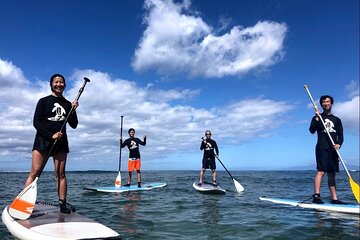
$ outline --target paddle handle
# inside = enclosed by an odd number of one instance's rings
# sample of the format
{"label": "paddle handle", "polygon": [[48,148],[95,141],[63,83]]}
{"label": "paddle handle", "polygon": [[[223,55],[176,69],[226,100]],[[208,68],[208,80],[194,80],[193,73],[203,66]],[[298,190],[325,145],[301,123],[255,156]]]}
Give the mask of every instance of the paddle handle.
{"label": "paddle handle", "polygon": [[119,161],[119,173],[121,169],[121,156],[122,150],[121,143],[122,139],[123,125],[123,120],[124,116],[121,116],[120,131],[120,146]]}
{"label": "paddle handle", "polygon": [[[335,143],[328,130],[320,113],[318,116],[320,118],[321,122],[324,127],[329,138],[333,146],[335,145]],[[308,85],[304,85],[305,90],[307,91],[308,95],[312,102],[313,106],[316,111],[318,111],[318,108],[308,88]],[[343,159],[342,158],[338,149],[335,149],[338,156],[341,161],[342,164],[349,178],[351,178],[351,176],[345,164]]]}
{"label": "paddle handle", "polygon": [[[42,165],[40,169],[39,173],[37,177],[39,178],[43,171],[47,163],[48,159],[49,159],[54,148],[58,140],[59,139],[55,139],[55,140],[46,156]],[[76,96],[75,101],[78,101],[87,83],[91,81],[86,77],[84,77],[84,82],[82,86],[79,90],[77,97]],[[70,115],[71,115],[74,110],[74,107],[72,106],[59,131],[62,132],[64,128],[65,127]]]}

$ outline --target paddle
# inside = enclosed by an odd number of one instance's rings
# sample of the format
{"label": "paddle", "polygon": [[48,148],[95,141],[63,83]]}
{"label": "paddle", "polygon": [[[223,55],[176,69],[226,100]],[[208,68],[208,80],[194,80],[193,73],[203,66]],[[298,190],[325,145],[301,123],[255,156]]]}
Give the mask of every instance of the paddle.
{"label": "paddle", "polygon": [[[335,149],[338,156],[348,176],[350,185],[353,193],[358,203],[360,203],[360,193],[359,186],[352,178],[346,166],[344,161],[341,156],[339,151],[336,149]],[[325,125],[324,121],[321,115],[320,114],[318,115],[323,125],[332,144],[332,145],[336,145],[335,144],[328,130]],[[304,85],[304,87],[308,94],[312,102],[315,111],[318,111],[318,108],[314,101],[312,96],[308,88],[308,85]]]}
{"label": "paddle", "polygon": [[122,138],[123,122],[123,116],[121,116],[120,134],[120,146],[119,163],[119,171],[115,181],[115,187],[121,187],[121,170],[120,172],[121,168],[121,148],[122,150],[121,145]]}
{"label": "paddle", "polygon": [[[53,150],[56,143],[57,143],[57,138],[52,145],[43,162],[38,175],[31,184],[24,188],[17,196],[10,205],[8,209],[9,214],[14,218],[24,220],[28,218],[32,214],[35,204],[37,196],[37,182],[44,169],[45,166]],[[80,89],[75,101],[78,101],[84,89],[86,84],[91,81],[86,77],[84,77],[84,84]],[[65,119],[63,124],[59,131],[62,132],[67,122],[69,117],[74,110],[73,106]]]}
{"label": "paddle", "polygon": [[234,178],[224,165],[220,159],[216,156],[216,157],[221,164],[230,176],[231,177],[233,181],[237,192],[242,192],[244,191],[244,187],[237,181]]}

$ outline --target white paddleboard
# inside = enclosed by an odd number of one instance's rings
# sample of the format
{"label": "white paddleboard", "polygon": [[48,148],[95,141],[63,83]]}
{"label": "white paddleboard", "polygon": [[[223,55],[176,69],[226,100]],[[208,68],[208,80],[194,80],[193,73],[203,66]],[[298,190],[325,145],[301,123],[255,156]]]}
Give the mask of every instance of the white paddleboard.
{"label": "white paddleboard", "polygon": [[29,218],[25,220],[16,220],[11,217],[8,211],[8,206],[2,211],[2,220],[11,234],[18,239],[25,240],[63,240],[67,239],[71,240],[78,239],[121,239],[118,233],[107,227],[89,218],[74,212],[67,214],[60,213],[59,207],[45,203],[36,203],[34,210]]}
{"label": "white paddleboard", "polygon": [[211,183],[205,182],[204,182],[200,185],[196,182],[193,183],[193,188],[198,191],[203,193],[220,194],[225,194],[226,192],[227,191],[219,186],[216,186]]}
{"label": "white paddleboard", "polygon": [[312,209],[314,209],[322,211],[329,211],[342,213],[359,214],[360,214],[360,207],[359,205],[351,204],[333,204],[327,203],[321,204],[307,203],[309,202],[302,203],[301,201],[289,200],[290,199],[273,198],[259,197],[260,200],[272,202],[272,203],[283,204],[298,207]]}
{"label": "white paddleboard", "polygon": [[88,187],[83,189],[88,190],[89,190],[101,192],[115,192],[122,193],[120,192],[139,191],[150,190],[152,189],[164,187],[166,186],[166,183],[157,182],[153,182],[155,183],[142,184],[140,188],[136,185],[125,186],[117,187],[113,186],[109,187]]}

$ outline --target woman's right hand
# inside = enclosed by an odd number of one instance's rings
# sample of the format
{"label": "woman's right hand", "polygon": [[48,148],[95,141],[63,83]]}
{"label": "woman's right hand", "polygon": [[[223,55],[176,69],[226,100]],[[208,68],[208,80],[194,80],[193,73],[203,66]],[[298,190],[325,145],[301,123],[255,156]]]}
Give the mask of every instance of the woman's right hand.
{"label": "woman's right hand", "polygon": [[55,132],[57,133],[53,134],[52,139],[57,140],[55,139],[60,139],[62,137],[62,133],[60,132]]}

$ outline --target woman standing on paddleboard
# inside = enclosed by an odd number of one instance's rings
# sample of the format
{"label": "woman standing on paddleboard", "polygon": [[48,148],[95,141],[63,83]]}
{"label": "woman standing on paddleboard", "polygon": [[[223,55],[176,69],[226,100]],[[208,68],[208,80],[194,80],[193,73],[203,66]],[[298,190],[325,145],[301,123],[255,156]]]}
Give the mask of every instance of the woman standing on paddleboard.
{"label": "woman standing on paddleboard", "polygon": [[[315,115],[312,119],[309,130],[313,135],[316,131],[318,137],[316,147],[316,155],[317,173],[314,182],[314,188],[313,203],[320,204],[324,203],[320,197],[320,189],[323,176],[327,173],[328,179],[328,184],[331,195],[330,203],[335,204],[343,204],[345,203],[337,199],[335,179],[336,172],[339,172],[339,159],[336,151],[340,148],[343,142],[343,127],[340,119],[331,113],[333,102],[333,97],[326,95],[320,97],[320,103],[323,109],[323,114],[316,110]],[[329,132],[335,144],[334,146],[327,135],[327,131]],[[320,114],[325,123],[326,130],[320,120]]]}
{"label": "woman standing on paddleboard", "polygon": [[[65,172],[66,161],[69,150],[68,141],[66,131],[66,126],[61,133],[60,130],[69,112],[73,108],[68,120],[70,126],[75,129],[79,123],[75,109],[79,106],[77,101],[71,102],[67,100],[63,97],[63,93],[66,86],[65,79],[61,74],[54,74],[50,79],[51,95],[42,98],[38,101],[34,115],[33,121],[33,125],[37,131],[33,145],[31,170],[25,184],[27,186],[32,183],[37,176],[41,173],[42,166],[47,155],[52,156],[54,161],[54,168],[57,184],[57,189],[60,206],[60,211],[67,214],[71,213],[71,209],[68,208],[66,204],[67,188],[67,182]],[[56,142],[50,154],[49,153],[56,139]]]}

